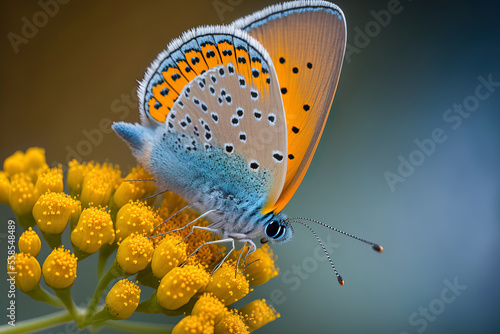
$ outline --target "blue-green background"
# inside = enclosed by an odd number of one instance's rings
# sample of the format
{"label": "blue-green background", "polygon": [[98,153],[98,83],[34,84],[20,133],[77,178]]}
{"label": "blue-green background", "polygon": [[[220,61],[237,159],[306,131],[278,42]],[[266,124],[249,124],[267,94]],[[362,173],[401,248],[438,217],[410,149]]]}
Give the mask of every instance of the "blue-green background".
{"label": "blue-green background", "polygon": [[[247,299],[264,298],[272,301],[272,291],[281,290],[281,297],[273,301],[282,318],[261,329],[259,333],[495,333],[500,332],[498,299],[500,212],[499,206],[500,166],[500,86],[455,130],[442,119],[446,110],[475,94],[479,75],[500,82],[500,40],[499,7],[494,1],[416,1],[402,0],[400,13],[392,16],[390,23],[345,62],[331,114],[315,157],[301,186],[285,210],[289,215],[315,218],[355,234],[381,243],[386,249],[381,256],[365,245],[318,227],[321,238],[336,243],[333,258],[346,283],[340,287],[327,262],[314,260],[315,238],[304,228],[296,226],[296,236],[290,244],[274,247],[282,274],[253,292]],[[0,51],[0,161],[14,152],[33,146],[46,147],[49,162],[67,162],[67,147],[76,148],[85,138],[82,131],[98,128],[102,119],[138,121],[137,108],[120,100],[123,94],[130,95],[148,65],[171,39],[195,25],[225,23],[264,7],[274,1],[220,0],[231,8],[219,16],[212,1],[73,1],[59,7],[59,12],[15,53],[7,37],[8,32],[20,34],[24,15],[29,19],[41,8],[35,1],[1,2],[0,7],[1,46]],[[435,128],[442,128],[447,139],[392,192],[383,176],[386,171],[397,173],[399,154],[406,158],[417,148],[413,141],[429,138]],[[356,1],[338,0],[347,18],[349,45],[355,46],[356,27],[362,30],[374,19],[370,12],[387,9],[387,1]],[[103,140],[82,159],[117,162],[125,169],[135,164],[127,147],[113,134],[104,133]],[[18,293],[17,321],[45,314],[53,310]],[[439,303],[446,281],[455,281],[465,287],[452,303]],[[0,204],[0,252],[6,253],[6,221],[13,215],[8,207]],[[96,282],[77,280],[79,285],[73,292],[77,301],[84,301]],[[0,265],[1,309],[6,305],[5,265]],[[418,310],[436,306],[437,314],[424,321]],[[85,260],[78,269],[81,277],[96,267]],[[71,327],[59,326],[42,333],[74,332]],[[152,322],[178,322],[161,316],[145,316]],[[292,266],[305,266],[311,273],[293,274]],[[7,319],[1,314],[0,325]]]}

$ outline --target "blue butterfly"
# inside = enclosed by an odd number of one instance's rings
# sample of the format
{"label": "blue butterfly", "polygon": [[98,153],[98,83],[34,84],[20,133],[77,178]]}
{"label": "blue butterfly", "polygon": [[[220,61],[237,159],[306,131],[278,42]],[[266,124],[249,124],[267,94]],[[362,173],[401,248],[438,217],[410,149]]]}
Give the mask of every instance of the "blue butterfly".
{"label": "blue butterfly", "polygon": [[[152,63],[138,89],[141,124],[118,122],[113,124],[113,129],[129,146],[140,164],[153,175],[160,186],[183,197],[202,214],[188,226],[217,233],[222,238],[211,243],[230,242],[233,250],[235,240],[251,244],[250,253],[257,248],[252,238],[264,235],[262,242],[270,241],[281,243],[291,240],[293,235],[292,222],[301,223],[311,230],[322,246],[320,239],[305,221],[314,222],[331,229],[338,230],[315,220],[303,218],[289,219],[282,211],[303,179],[321,136],[333,99],[341,69],[346,43],[346,26],[344,14],[336,5],[325,1],[296,1],[269,7],[224,26],[208,26],[192,29],[173,41]],[[195,222],[203,216],[212,223],[207,227],[195,226]],[[381,251],[381,246],[355,237]],[[344,283],[328,256],[339,282]]]}

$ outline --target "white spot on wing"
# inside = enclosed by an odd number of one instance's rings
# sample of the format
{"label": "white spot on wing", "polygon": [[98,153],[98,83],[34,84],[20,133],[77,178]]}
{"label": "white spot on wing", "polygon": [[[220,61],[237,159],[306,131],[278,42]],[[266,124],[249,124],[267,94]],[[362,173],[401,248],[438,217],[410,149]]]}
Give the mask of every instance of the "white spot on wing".
{"label": "white spot on wing", "polygon": [[251,100],[256,101],[258,100],[258,91],[254,89],[251,89],[251,90],[250,94]]}
{"label": "white spot on wing", "polygon": [[241,131],[239,134],[239,138],[241,142],[246,143],[247,139],[247,136],[245,132]]}
{"label": "white spot on wing", "polygon": [[262,119],[262,112],[257,109],[254,109],[253,113],[256,120],[259,121]]}
{"label": "white spot on wing", "polygon": [[273,126],[275,125],[276,121],[276,115],[273,113],[269,113],[268,116],[268,120],[270,125]]}
{"label": "white spot on wing", "polygon": [[277,163],[281,163],[284,159],[283,153],[279,151],[274,151],[272,152],[273,160]]}
{"label": "white spot on wing", "polygon": [[224,144],[224,148],[226,152],[226,153],[231,154],[234,152],[234,145],[231,143],[226,143]]}
{"label": "white spot on wing", "polygon": [[260,163],[257,160],[253,159],[251,160],[250,160],[248,165],[251,170],[254,171],[258,171],[260,167]]}
{"label": "white spot on wing", "polygon": [[239,125],[239,119],[237,115],[234,115],[232,116],[230,121],[232,126],[235,127]]}
{"label": "white spot on wing", "polygon": [[211,95],[215,97],[216,95],[216,91],[213,85],[209,85],[209,90],[211,94]]}

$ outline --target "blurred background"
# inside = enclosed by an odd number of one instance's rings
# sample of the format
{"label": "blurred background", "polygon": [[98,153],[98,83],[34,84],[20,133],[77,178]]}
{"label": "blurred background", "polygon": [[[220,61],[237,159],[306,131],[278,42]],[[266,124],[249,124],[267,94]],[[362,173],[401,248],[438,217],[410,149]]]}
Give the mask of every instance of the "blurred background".
{"label": "blurred background", "polygon": [[[376,254],[365,245],[330,231],[316,228],[322,238],[334,249],[332,256],[346,283],[340,287],[327,261],[317,256],[318,244],[305,228],[297,227],[295,239],[289,244],[274,247],[282,274],[263,286],[256,288],[249,300],[266,297],[281,314],[281,318],[258,331],[262,333],[472,333],[499,333],[498,321],[500,233],[500,24],[497,17],[500,5],[487,0],[461,1],[373,1],[338,0],[346,16],[348,28],[348,48],[332,110],[316,155],[299,190],[286,208],[287,215],[314,218],[383,245],[384,254]],[[45,147],[49,164],[64,163],[73,158],[119,163],[123,170],[136,165],[128,147],[109,130],[110,121],[123,120],[135,123],[139,118],[134,90],[148,65],[172,38],[197,25],[229,23],[275,2],[268,0],[112,1],[73,0],[59,5],[58,11],[35,30],[23,30],[26,20],[32,22],[42,8],[37,1],[1,1],[0,10],[1,47],[0,52],[0,161],[14,152],[33,146]],[[54,311],[17,293],[17,322]],[[0,204],[0,249],[5,255],[7,220],[14,216],[8,207]],[[135,320],[175,323],[179,320],[160,316],[134,316]],[[5,265],[0,265],[2,310],[6,305]],[[77,333],[74,327],[58,326],[42,333]],[[102,139],[90,144],[85,133],[100,131]],[[85,300],[89,287],[73,291],[76,300]],[[389,18],[379,18],[389,8],[395,9]]]}

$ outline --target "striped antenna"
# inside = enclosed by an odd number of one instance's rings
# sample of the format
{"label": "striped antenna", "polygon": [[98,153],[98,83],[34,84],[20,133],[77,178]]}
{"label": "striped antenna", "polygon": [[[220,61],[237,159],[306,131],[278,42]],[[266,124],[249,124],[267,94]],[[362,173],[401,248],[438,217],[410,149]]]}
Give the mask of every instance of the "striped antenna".
{"label": "striped antenna", "polygon": [[369,241],[358,237],[354,235],[347,233],[336,228],[328,225],[319,221],[310,218],[296,217],[297,218],[292,218],[288,220],[291,221],[304,220],[308,221],[313,222],[327,228],[357,240],[370,245],[370,247],[371,245],[373,250],[377,251],[378,253],[382,253],[384,248],[380,245]]}
{"label": "striped antenna", "polygon": [[312,233],[320,245],[324,252],[334,271],[337,277],[337,279],[340,285],[344,285],[344,281],[340,274],[338,273],[334,264],[331,258],[331,257],[319,237],[313,229],[307,224],[303,222],[297,220],[295,220],[299,218],[294,218],[286,221],[293,221],[301,224],[308,228]]}

